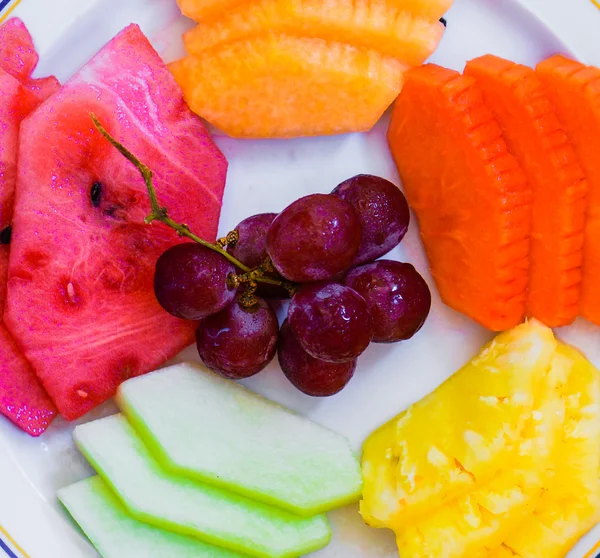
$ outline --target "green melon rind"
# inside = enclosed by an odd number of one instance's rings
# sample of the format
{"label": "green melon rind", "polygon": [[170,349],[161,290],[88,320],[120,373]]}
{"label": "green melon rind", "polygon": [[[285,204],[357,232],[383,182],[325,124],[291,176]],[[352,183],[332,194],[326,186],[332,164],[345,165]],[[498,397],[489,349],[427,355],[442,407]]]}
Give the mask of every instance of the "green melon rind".
{"label": "green melon rind", "polygon": [[362,492],[362,476],[359,462],[346,438],[246,389],[241,385],[222,378],[193,363],[183,363],[125,382],[118,391],[116,400],[119,407],[163,466],[175,473],[216,485],[256,500],[285,509],[302,516],[312,516],[359,500]]}
{"label": "green melon rind", "polygon": [[156,528],[138,521],[131,517],[125,508],[101,478],[96,476],[71,485],[58,491],[58,497],[69,513],[78,524],[103,558],[143,557],[144,558],[245,558],[240,554],[207,544],[196,539]]}
{"label": "green melon rind", "polygon": [[75,442],[89,462],[121,500],[132,516],[143,522],[186,535],[194,536],[208,543],[260,558],[289,558],[309,553],[327,545],[332,536],[325,516],[305,518],[294,515],[289,512],[260,503],[218,488],[176,475],[163,469],[150,453],[144,443],[123,415],[114,415],[79,426],[74,431]]}

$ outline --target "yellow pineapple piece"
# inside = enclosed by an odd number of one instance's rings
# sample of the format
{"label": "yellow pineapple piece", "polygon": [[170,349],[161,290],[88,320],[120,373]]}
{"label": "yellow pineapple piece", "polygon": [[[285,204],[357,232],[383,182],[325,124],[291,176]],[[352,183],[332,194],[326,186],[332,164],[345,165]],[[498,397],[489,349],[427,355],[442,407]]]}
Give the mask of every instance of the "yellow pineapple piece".
{"label": "yellow pineapple piece", "polygon": [[515,452],[524,430],[531,416],[536,396],[548,371],[557,344],[550,329],[533,320],[498,336],[474,359],[432,393],[374,433],[363,447],[363,474],[365,480],[361,513],[367,523],[376,527],[406,525],[465,494],[490,482],[499,472],[513,467]]}
{"label": "yellow pineapple piece", "polygon": [[548,488],[540,499],[532,516],[504,541],[521,558],[562,558],[582,535],[600,520],[600,484],[599,477],[600,449],[600,373],[577,351],[564,345],[559,345],[558,353],[571,359],[572,367],[564,390],[565,412],[565,427],[553,459],[553,476],[548,484]]}
{"label": "yellow pineapple piece", "polygon": [[570,359],[555,353],[548,373],[537,386],[534,406],[510,461],[510,465],[503,469],[489,482],[458,498],[414,524],[406,525],[389,525],[399,533],[397,538],[400,554],[404,558],[454,558],[486,556],[490,548],[498,547],[534,510],[547,480],[546,474],[564,425],[565,414],[562,393],[571,365]]}
{"label": "yellow pineapple piece", "polygon": [[[509,548],[503,544],[488,553],[487,551],[483,554],[481,554],[482,557],[493,558],[513,558],[518,556]],[[472,558],[476,558],[475,556]],[[479,556],[476,557],[479,558]]]}

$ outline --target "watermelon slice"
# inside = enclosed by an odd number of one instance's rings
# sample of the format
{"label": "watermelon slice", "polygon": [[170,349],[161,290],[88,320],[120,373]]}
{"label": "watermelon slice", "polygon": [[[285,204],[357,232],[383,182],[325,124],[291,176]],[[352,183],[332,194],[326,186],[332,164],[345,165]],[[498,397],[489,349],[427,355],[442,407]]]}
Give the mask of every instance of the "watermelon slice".
{"label": "watermelon slice", "polygon": [[69,421],[77,418],[112,396],[122,380],[151,371],[192,342],[196,324],[171,317],[158,305],[153,292],[153,275],[156,259],[166,248],[182,241],[174,231],[160,224],[144,225],[150,206],[145,186],[137,170],[96,131],[89,113],[95,113],[106,129],[154,171],[154,180],[160,203],[168,207],[172,217],[208,240],[215,239],[228,164],[199,119],[188,108],[172,76],[139,28],[133,24],[116,36],[77,75],[23,123],[5,321],[62,414]]}
{"label": "watermelon slice", "polygon": [[[21,21],[13,19],[0,27],[0,314],[5,305],[10,233],[16,176],[19,126],[24,117],[47,97],[59,88],[57,80],[53,77],[36,80],[29,78],[38,60],[30,35]],[[0,412],[25,431],[34,436],[40,435],[48,426],[56,414],[55,408],[26,359],[5,327],[0,324]]]}

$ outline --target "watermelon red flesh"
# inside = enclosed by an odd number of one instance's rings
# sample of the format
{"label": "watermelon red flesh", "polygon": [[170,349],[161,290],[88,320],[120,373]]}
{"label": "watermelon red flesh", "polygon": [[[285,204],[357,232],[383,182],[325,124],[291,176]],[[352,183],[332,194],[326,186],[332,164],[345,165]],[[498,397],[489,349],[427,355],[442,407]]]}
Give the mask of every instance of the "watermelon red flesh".
{"label": "watermelon red flesh", "polygon": [[[58,82],[53,77],[35,81],[28,76],[37,62],[37,56],[27,30],[17,19],[0,26],[0,231],[11,224],[16,176],[18,135],[20,123],[24,117],[47,97],[58,89]],[[6,328],[0,324],[0,412],[25,431],[34,436],[40,435],[48,426],[57,413],[56,409],[23,354]],[[9,245],[0,245],[0,312],[4,310],[9,252]]]}
{"label": "watermelon red flesh", "polygon": [[[5,321],[64,417],[72,421],[113,395],[122,380],[151,371],[192,342],[196,324],[171,317],[158,305],[153,292],[154,265],[159,255],[168,247],[183,240],[161,223],[145,225],[142,220],[151,211],[145,186],[137,170],[95,130],[89,115],[93,111],[109,132],[129,148],[154,171],[154,182],[161,205],[167,206],[172,217],[207,239],[215,239],[227,164],[201,123],[189,110],[175,81],[137,26],[129,26],[104,48],[68,83],[24,122],[21,130],[19,167]],[[102,185],[98,206],[90,201],[93,184]]]}
{"label": "watermelon red flesh", "polygon": [[0,26],[0,67],[9,74],[19,81],[23,82],[29,79],[38,62],[39,57],[36,51],[31,37],[24,23],[19,18],[13,18]]}

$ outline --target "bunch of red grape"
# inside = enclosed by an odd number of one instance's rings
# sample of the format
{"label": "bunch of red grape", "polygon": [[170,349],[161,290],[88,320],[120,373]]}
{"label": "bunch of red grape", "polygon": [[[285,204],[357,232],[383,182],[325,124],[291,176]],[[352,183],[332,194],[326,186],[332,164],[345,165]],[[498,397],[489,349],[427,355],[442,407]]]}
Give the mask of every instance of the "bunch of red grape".
{"label": "bunch of red grape", "polygon": [[[339,392],[353,376],[358,358],[371,342],[388,343],[409,339],[421,328],[430,311],[431,297],[427,284],[412,265],[390,260],[377,260],[400,243],[408,229],[410,214],[405,197],[395,185],[385,179],[370,175],[358,175],[340,184],[329,195],[315,194],[298,199],[278,215],[270,213],[255,215],[244,220],[236,228],[229,245],[221,252],[196,243],[179,244],[169,249],[157,261],[154,285],[157,300],[168,312],[180,318],[200,321],[197,333],[197,345],[200,356],[208,367],[227,378],[240,379],[254,375],[266,367],[278,351],[279,362],[286,377],[301,391],[311,396],[328,396]],[[276,314],[265,299],[290,296],[288,315],[280,330]],[[239,268],[250,270],[241,274]]]}

